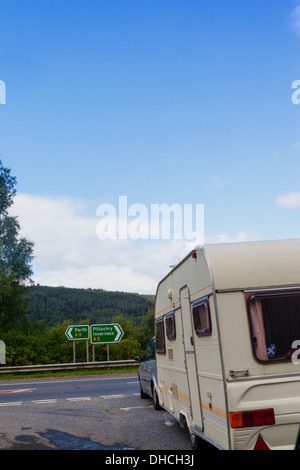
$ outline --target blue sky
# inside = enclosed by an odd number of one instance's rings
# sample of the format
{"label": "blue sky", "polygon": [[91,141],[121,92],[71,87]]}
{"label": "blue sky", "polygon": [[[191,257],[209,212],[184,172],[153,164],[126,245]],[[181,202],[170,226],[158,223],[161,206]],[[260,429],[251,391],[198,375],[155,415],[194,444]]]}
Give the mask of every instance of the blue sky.
{"label": "blue sky", "polygon": [[205,243],[286,238],[300,238],[300,106],[292,103],[292,82],[300,79],[300,2],[293,0],[109,0],[42,0],[12,0],[0,3],[0,79],[6,83],[6,105],[0,105],[0,152],[3,165],[10,167],[18,182],[14,211],[18,215],[25,234],[35,242],[34,279],[42,284],[100,288],[154,293],[156,284],[172,264],[185,255],[186,247],[172,240],[168,243],[112,240],[101,242],[95,235],[97,206],[105,201],[117,206],[119,195],[127,195],[129,204],[205,204]]}

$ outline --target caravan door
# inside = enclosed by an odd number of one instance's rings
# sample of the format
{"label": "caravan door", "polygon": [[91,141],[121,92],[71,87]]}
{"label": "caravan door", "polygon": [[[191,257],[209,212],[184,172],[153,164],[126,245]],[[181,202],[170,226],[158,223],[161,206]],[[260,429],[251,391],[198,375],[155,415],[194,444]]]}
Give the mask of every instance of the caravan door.
{"label": "caravan door", "polygon": [[203,431],[203,419],[201,406],[200,391],[199,387],[198,374],[195,351],[191,305],[189,289],[186,286],[180,289],[181,316],[182,320],[183,341],[185,358],[185,364],[190,398],[191,416],[192,414],[193,425],[198,427],[200,431]]}

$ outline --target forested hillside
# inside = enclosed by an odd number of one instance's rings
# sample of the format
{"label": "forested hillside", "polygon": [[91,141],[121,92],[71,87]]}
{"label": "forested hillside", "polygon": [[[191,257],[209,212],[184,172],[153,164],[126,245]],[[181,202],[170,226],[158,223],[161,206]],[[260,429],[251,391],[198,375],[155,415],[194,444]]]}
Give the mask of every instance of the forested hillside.
{"label": "forested hillside", "polygon": [[[20,365],[56,363],[67,363],[73,361],[73,346],[65,334],[67,327],[72,324],[119,323],[124,331],[123,339],[118,343],[110,345],[110,360],[132,359],[137,355],[142,355],[149,341],[154,336],[154,296],[146,296],[122,292],[112,292],[99,290],[58,287],[35,286],[29,289],[31,299],[26,312],[26,321],[21,328],[0,328],[0,338],[6,345],[6,362],[7,366]],[[86,345],[84,340],[76,343],[76,362],[86,362]],[[106,345],[97,345],[95,349],[95,361],[102,361],[107,359]],[[92,358],[92,347],[89,343],[89,357]]]}
{"label": "forested hillside", "polygon": [[154,296],[146,296],[132,293],[120,292],[113,292],[101,290],[59,287],[50,287],[37,285],[31,289],[31,301],[26,312],[28,318],[31,322],[44,321],[47,327],[52,327],[67,320],[71,321],[74,325],[84,320],[89,320],[90,324],[97,323],[109,323],[113,317],[120,315],[127,319],[132,321],[132,326],[139,326],[149,310],[154,308]]}

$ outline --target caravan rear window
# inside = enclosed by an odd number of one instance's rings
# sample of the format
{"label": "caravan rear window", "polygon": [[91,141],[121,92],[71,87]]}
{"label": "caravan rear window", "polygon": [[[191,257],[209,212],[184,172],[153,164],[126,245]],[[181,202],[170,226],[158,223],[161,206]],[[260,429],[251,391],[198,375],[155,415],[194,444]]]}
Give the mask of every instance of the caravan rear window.
{"label": "caravan rear window", "polygon": [[251,327],[253,348],[257,359],[264,362],[288,360],[291,360],[293,354],[296,350],[292,343],[300,340],[300,292],[287,292],[283,293],[268,293],[251,295],[248,300],[248,309]]}

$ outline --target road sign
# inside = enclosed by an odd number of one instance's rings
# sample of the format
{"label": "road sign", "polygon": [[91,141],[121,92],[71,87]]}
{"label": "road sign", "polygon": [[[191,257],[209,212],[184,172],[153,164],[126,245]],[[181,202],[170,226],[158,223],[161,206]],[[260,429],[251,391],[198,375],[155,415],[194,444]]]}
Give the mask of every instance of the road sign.
{"label": "road sign", "polygon": [[91,325],[91,344],[99,344],[118,343],[121,339],[124,333],[122,329],[119,324],[103,324],[99,325]]}
{"label": "road sign", "polygon": [[88,340],[89,338],[89,326],[87,325],[71,325],[73,326],[69,326],[65,332],[66,335],[69,340]]}

